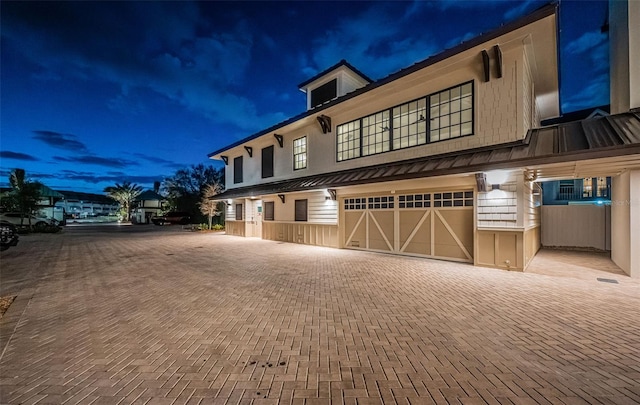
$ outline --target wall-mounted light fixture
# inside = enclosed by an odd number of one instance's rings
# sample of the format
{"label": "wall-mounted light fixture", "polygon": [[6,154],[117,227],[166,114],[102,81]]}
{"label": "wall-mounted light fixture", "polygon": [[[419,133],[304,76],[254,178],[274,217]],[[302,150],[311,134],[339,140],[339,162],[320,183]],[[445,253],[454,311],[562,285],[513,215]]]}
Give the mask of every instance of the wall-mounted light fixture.
{"label": "wall-mounted light fixture", "polygon": [[326,189],[325,192],[325,199],[335,201],[337,198],[337,193],[335,189]]}
{"label": "wall-mounted light fixture", "polygon": [[491,187],[492,192],[494,190],[500,190],[500,184],[492,184]]}
{"label": "wall-mounted light fixture", "polygon": [[278,194],[278,196],[283,204],[284,202],[285,204],[285,195],[283,194]]}

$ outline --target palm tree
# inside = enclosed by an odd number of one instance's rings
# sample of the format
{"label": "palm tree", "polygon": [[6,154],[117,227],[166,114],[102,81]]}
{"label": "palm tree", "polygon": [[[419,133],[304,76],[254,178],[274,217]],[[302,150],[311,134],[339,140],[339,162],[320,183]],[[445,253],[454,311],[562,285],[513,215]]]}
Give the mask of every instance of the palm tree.
{"label": "palm tree", "polygon": [[41,196],[41,191],[42,183],[35,181],[30,181],[26,179],[26,173],[24,169],[18,168],[12,170],[9,177],[9,182],[12,188],[11,197],[16,208],[21,214],[21,225],[23,225],[24,219],[26,216],[29,222],[29,226],[31,226],[31,217],[30,215],[36,208]]}
{"label": "palm tree", "polygon": [[125,220],[130,220],[130,213],[133,202],[142,192],[143,188],[135,184],[126,181],[121,184],[116,183],[116,185],[107,187],[104,190],[109,196],[120,204],[122,209],[126,214]]}

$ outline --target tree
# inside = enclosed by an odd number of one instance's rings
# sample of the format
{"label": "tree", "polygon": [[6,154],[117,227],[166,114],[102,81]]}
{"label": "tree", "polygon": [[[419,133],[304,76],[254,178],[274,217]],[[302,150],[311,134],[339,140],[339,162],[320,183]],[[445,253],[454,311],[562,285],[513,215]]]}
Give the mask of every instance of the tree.
{"label": "tree", "polygon": [[10,172],[9,181],[12,189],[9,194],[10,204],[21,213],[21,225],[23,225],[25,216],[27,217],[29,222],[29,226],[31,226],[31,215],[35,210],[41,198],[41,191],[42,185],[40,182],[27,180],[25,169],[17,168]]}
{"label": "tree", "polygon": [[214,216],[220,215],[221,211],[220,207],[221,201],[214,201],[210,199],[218,194],[222,191],[222,186],[218,183],[214,183],[206,186],[203,192],[201,199],[199,203],[200,210],[203,214],[208,216],[209,231],[212,227],[212,220]]}
{"label": "tree", "polygon": [[179,170],[172,176],[165,179],[162,188],[168,200],[170,209],[178,211],[184,211],[194,215],[200,212],[199,203],[205,191],[206,186],[216,184],[220,185],[221,189],[224,188],[224,169],[217,169],[211,166],[200,165],[194,165],[189,168]]}
{"label": "tree", "polygon": [[110,197],[119,203],[127,221],[130,219],[130,213],[133,202],[142,192],[143,188],[135,184],[126,181],[121,184],[116,183],[116,185],[107,187],[104,190]]}

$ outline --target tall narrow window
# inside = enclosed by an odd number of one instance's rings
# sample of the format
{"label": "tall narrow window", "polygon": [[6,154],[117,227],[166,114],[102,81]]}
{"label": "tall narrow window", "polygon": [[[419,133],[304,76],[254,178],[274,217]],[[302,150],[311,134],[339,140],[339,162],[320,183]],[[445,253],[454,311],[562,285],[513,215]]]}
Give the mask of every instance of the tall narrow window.
{"label": "tall narrow window", "polygon": [[243,158],[244,157],[241,156],[234,158],[234,184],[241,183],[243,182]]}
{"label": "tall narrow window", "polygon": [[364,156],[376,154],[388,151],[390,146],[389,141],[390,132],[389,111],[387,110],[362,118],[362,155]]}
{"label": "tall narrow window", "polygon": [[297,139],[293,141],[293,152],[294,170],[305,169],[307,166],[307,140],[306,136]]}
{"label": "tall narrow window", "polygon": [[584,198],[593,197],[593,187],[592,178],[583,178],[583,186],[582,188],[583,192],[583,196]]}
{"label": "tall narrow window", "polygon": [[264,202],[264,220],[267,221],[273,221],[274,219],[274,202],[270,201],[272,202]]}
{"label": "tall narrow window", "polygon": [[307,203],[308,199],[305,199],[301,200],[295,200],[295,221],[302,221],[306,222],[308,217]]}
{"label": "tall narrow window", "polygon": [[236,204],[235,207],[235,219],[239,221],[243,220],[243,204]]}
{"label": "tall narrow window", "polygon": [[337,126],[337,161],[347,160],[360,157],[360,120],[350,122]]}
{"label": "tall narrow window", "polygon": [[262,149],[262,178],[268,178],[274,176],[274,146],[272,145]]}
{"label": "tall narrow window", "polygon": [[429,96],[430,116],[430,126],[429,141],[432,142],[454,138],[473,134],[473,83],[470,82]]}

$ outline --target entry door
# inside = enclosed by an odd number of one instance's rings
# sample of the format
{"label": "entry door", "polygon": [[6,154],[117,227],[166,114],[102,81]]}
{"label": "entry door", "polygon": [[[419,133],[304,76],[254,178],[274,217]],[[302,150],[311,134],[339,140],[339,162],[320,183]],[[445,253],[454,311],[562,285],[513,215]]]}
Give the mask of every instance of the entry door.
{"label": "entry door", "polygon": [[252,237],[262,237],[262,200],[247,200],[247,205],[246,215],[247,213],[246,224],[247,236]]}
{"label": "entry door", "polygon": [[473,262],[473,190],[434,192],[429,191],[381,196],[366,196],[343,199],[344,216],[343,224],[345,230],[344,243],[345,248],[370,250],[410,255],[415,255],[459,261]]}

